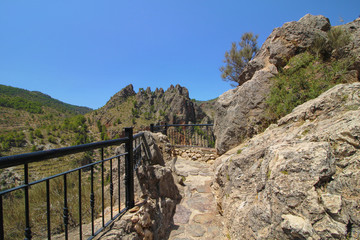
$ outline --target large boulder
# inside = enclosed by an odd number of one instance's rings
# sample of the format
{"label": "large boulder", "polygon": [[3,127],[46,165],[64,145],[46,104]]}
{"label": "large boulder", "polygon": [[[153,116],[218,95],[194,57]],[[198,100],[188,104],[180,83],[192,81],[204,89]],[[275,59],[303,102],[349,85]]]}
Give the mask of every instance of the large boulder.
{"label": "large boulder", "polygon": [[215,190],[219,208],[225,218],[225,224],[232,239],[360,239],[360,190],[359,186],[360,178],[360,82],[346,85],[338,85],[316,98],[297,107],[291,113],[279,120],[277,124],[270,125],[265,131],[222,155],[215,163],[216,170],[213,188]]}
{"label": "large boulder", "polygon": [[240,143],[244,139],[252,136],[258,133],[266,127],[268,123],[274,120],[269,118],[265,113],[266,107],[265,101],[270,90],[271,84],[270,79],[277,73],[279,68],[284,66],[289,59],[295,55],[308,49],[314,41],[317,35],[321,35],[326,36],[326,31],[330,29],[330,24],[328,19],[323,16],[315,16],[308,14],[296,22],[291,22],[285,23],[282,27],[274,29],[254,58],[249,63],[242,73],[239,80],[243,84],[238,87],[227,92],[220,96],[216,105],[215,126],[215,133],[217,140],[216,145],[219,155]]}

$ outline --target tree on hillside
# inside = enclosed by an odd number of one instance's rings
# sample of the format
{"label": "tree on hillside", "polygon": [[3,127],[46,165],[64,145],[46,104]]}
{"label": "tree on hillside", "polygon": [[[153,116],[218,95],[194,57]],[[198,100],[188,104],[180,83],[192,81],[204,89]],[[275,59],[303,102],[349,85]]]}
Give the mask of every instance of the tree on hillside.
{"label": "tree on hillside", "polygon": [[[255,55],[257,53],[258,49],[257,43],[258,35],[254,35],[250,32],[247,32],[242,35],[241,40],[238,45],[233,41],[232,46],[229,52],[227,50],[225,53],[225,58],[224,60],[225,66],[220,67],[220,71],[222,72],[221,76],[224,81],[234,82],[241,86],[242,83],[239,79],[240,74],[241,74],[245,67],[248,63]],[[231,84],[233,87],[237,85]]]}

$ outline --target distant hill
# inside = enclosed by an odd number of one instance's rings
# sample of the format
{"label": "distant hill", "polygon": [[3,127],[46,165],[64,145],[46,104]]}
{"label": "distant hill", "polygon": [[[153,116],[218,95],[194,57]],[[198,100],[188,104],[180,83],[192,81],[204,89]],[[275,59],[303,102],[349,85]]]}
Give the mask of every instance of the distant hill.
{"label": "distant hill", "polygon": [[61,102],[43,93],[35,91],[31,91],[4,85],[0,85],[0,156],[5,155],[9,155],[33,151],[60,147],[83,143],[90,140],[87,134],[85,117],[82,115],[92,110],[90,108],[77,106]]}
{"label": "distant hill", "polygon": [[53,108],[62,113],[67,114],[75,115],[76,114],[84,114],[91,111],[92,109],[85,107],[81,107],[65,103],[55,99],[43,93],[36,91],[30,91],[19,88],[9,86],[1,85],[0,83],[0,106],[4,107],[13,108],[17,110],[24,110],[31,113],[43,113],[44,111],[43,107]]}

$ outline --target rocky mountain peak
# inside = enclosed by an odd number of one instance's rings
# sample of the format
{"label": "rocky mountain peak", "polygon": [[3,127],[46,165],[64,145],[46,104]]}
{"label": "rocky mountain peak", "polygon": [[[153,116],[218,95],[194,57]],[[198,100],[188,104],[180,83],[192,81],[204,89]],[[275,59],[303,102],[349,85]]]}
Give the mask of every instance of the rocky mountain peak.
{"label": "rocky mountain peak", "polygon": [[310,14],[306,14],[305,16],[301,18],[298,22],[305,25],[310,27],[311,28],[318,29],[322,31],[326,31],[330,30],[331,27],[329,19],[321,15],[319,15],[315,16]]}
{"label": "rocky mountain peak", "polygon": [[157,88],[153,92],[149,86],[145,90],[141,87],[136,94],[131,84],[130,84],[112,97],[105,106],[100,109],[93,114],[94,120],[93,122],[97,124],[99,120],[102,125],[106,126],[109,136],[112,137],[119,133],[121,126],[133,126],[137,129],[141,129],[148,126],[152,123],[156,124],[158,123],[162,124],[166,122],[169,124],[181,123],[212,122],[213,116],[207,116],[207,114],[189,98],[189,92],[187,88],[180,85],[172,85],[165,91],[161,88]]}
{"label": "rocky mountain peak", "polygon": [[326,33],[331,27],[329,19],[321,15],[316,16],[309,14],[307,14],[299,20],[285,23],[282,27],[276,28],[273,31],[266,40],[253,60],[251,60],[240,76],[240,82],[243,83],[251,79],[256,71],[266,68],[272,73],[276,73],[276,69],[283,66],[291,57],[304,51],[312,45],[317,35],[325,35]]}
{"label": "rocky mountain peak", "polygon": [[136,95],[135,90],[134,92],[133,86],[131,83],[111,97],[109,101],[107,102],[106,106],[109,108],[111,108],[118,104],[120,104],[126,100],[129,97]]}
{"label": "rocky mountain peak", "polygon": [[[272,79],[276,76],[281,69],[288,63],[291,58],[310,49],[320,37],[324,39],[324,44],[328,44],[329,40],[328,34],[331,28],[338,28],[345,29],[350,35],[351,40],[342,50],[344,56],[356,56],[349,70],[354,69],[353,75],[353,79],[358,79],[360,70],[360,30],[360,21],[356,20],[350,23],[341,26],[331,27],[329,19],[321,15],[317,16],[307,14],[298,21],[288,22],[281,27],[275,28],[266,40],[256,55],[245,68],[239,78],[241,83],[237,88],[229,90],[220,96],[216,104],[215,127],[215,133],[217,140],[216,147],[220,155],[235,146],[245,139],[253,136],[261,131],[267,126],[266,124],[275,120],[268,117],[266,113],[267,107],[266,101],[273,83]],[[336,57],[336,49],[328,54]]]}

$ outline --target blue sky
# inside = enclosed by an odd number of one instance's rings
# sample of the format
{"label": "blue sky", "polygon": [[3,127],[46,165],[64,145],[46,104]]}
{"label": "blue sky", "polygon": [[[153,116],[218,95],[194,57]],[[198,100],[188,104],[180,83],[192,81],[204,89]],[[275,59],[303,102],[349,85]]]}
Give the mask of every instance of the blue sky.
{"label": "blue sky", "polygon": [[231,46],[231,42],[238,41],[243,33],[251,31],[259,35],[259,47],[263,43],[274,28],[282,26],[285,22],[296,21],[306,14],[323,15],[329,18],[332,25],[339,25],[342,18],[345,23],[355,20],[360,14],[360,0],[269,1],[215,0],[135,0],[131,1],[121,0],[64,0],[60,1],[38,0],[0,0],[0,84],[40,91],[64,102],[96,109],[104,105],[113,95],[131,82],[136,90],[150,86],[152,90],[162,87],[165,91],[171,84],[179,84],[189,89],[190,97],[200,100],[207,100],[215,98],[231,88],[230,84],[221,80],[219,68],[223,63],[224,54]]}

